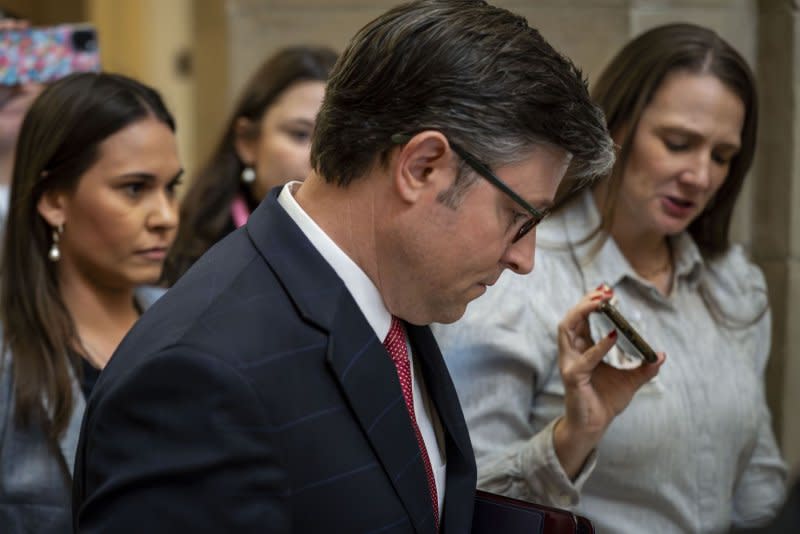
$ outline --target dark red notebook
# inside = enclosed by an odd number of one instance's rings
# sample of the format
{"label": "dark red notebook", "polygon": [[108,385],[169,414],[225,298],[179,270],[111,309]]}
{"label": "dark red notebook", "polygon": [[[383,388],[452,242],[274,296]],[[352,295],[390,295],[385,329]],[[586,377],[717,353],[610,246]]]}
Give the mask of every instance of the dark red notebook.
{"label": "dark red notebook", "polygon": [[594,528],[588,519],[563,509],[550,507],[510,498],[478,490],[476,495],[473,519],[472,534],[594,534]]}

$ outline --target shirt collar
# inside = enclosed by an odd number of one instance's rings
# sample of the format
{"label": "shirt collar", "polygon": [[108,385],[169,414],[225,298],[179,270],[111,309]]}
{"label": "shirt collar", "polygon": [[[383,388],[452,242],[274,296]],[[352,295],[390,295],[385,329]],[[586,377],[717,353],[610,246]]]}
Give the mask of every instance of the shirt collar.
{"label": "shirt collar", "polygon": [[391,315],[387,309],[377,288],[363,270],[332,240],[302,208],[297,202],[294,195],[301,182],[295,181],[285,184],[278,198],[279,203],[317,250],[331,266],[340,278],[377,336],[382,342],[388,334],[391,323]]}
{"label": "shirt collar", "polygon": [[688,232],[682,232],[676,236],[672,237],[670,242],[675,260],[675,269],[676,277],[684,277],[688,280],[694,283],[698,281],[700,272],[705,265],[705,262],[696,243]]}
{"label": "shirt collar", "polygon": [[[600,225],[600,215],[591,192],[588,188],[578,199],[565,209],[564,223],[568,242],[573,244],[575,259],[581,267],[587,289],[592,289],[604,283],[614,286],[627,277],[640,283],[649,285],[649,283],[638,275],[624,256],[613,239],[608,238],[604,239],[605,234],[601,233],[586,241],[588,234]],[[670,238],[675,267],[675,278],[685,278],[688,282],[695,283],[704,262],[696,243],[686,231]]]}

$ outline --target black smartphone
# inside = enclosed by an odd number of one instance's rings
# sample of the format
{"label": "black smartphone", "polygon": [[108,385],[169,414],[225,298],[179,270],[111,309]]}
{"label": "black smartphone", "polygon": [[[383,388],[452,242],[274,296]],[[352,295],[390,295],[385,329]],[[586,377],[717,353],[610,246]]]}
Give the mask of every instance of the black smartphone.
{"label": "black smartphone", "polygon": [[74,72],[97,71],[101,69],[95,28],[87,24],[63,24],[58,26],[44,27],[33,27],[11,30],[0,30],[0,84],[10,86],[31,82],[46,83],[63,77]]}
{"label": "black smartphone", "polygon": [[608,301],[603,301],[598,308],[597,311],[605,316],[614,326],[618,333],[617,343],[622,351],[630,355],[641,359],[648,363],[655,363],[658,359],[656,353],[650,346],[636,331],[617,309]]}

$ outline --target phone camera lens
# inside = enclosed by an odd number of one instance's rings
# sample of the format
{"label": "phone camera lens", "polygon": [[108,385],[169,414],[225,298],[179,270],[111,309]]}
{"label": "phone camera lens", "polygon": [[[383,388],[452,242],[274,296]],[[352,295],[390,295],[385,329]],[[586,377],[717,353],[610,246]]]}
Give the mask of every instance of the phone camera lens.
{"label": "phone camera lens", "polygon": [[96,33],[92,30],[77,30],[72,35],[73,48],[77,51],[82,52],[92,52],[96,51],[97,47]]}

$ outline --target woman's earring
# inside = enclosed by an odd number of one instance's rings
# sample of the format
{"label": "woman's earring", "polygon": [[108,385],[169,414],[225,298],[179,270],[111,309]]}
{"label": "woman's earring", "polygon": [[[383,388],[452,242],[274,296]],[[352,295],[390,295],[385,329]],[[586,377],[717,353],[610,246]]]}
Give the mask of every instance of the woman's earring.
{"label": "woman's earring", "polygon": [[60,235],[63,231],[63,225],[59,224],[56,228],[53,229],[52,236],[52,243],[48,253],[48,257],[50,261],[54,262],[58,262],[60,259],[60,249],[58,245],[59,241]]}
{"label": "woman's earring", "polygon": [[246,184],[250,184],[254,182],[256,178],[256,174],[253,168],[249,166],[245,166],[241,173],[241,178],[242,182]]}

